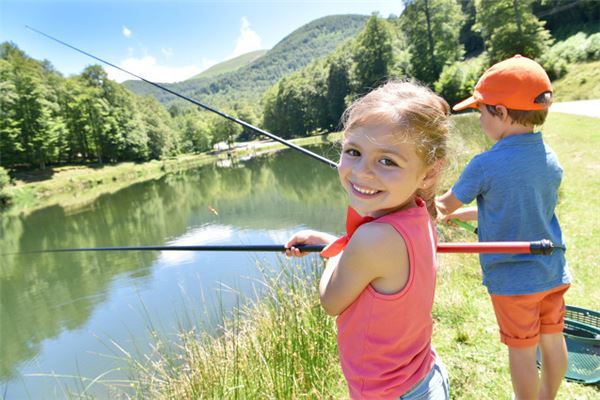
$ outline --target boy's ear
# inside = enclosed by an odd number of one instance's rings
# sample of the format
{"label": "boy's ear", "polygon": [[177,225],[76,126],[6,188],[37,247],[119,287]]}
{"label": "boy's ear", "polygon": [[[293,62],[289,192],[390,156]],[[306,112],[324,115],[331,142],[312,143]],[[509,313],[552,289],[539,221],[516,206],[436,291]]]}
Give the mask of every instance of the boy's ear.
{"label": "boy's ear", "polygon": [[505,121],[508,117],[508,110],[505,106],[501,105],[496,105],[495,108],[496,112],[496,116],[500,117],[502,121]]}

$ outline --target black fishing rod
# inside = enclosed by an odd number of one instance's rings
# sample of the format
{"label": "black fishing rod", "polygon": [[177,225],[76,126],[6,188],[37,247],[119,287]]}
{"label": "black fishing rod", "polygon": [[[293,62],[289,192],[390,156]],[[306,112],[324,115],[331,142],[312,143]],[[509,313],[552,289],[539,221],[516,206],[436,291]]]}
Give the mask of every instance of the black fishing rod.
{"label": "black fishing rod", "polygon": [[[4,255],[19,255],[49,253],[82,252],[101,251],[204,251],[245,252],[286,252],[285,245],[271,245],[200,245],[178,246],[132,246],[110,247],[76,248],[70,248],[26,251],[17,253],[10,253]],[[295,247],[305,252],[318,252],[323,251],[324,245],[299,245]]]}
{"label": "black fishing rod", "polygon": [[195,105],[219,115],[242,126],[272,139],[289,147],[301,152],[334,168],[337,168],[337,163],[290,142],[271,133],[225,113],[198,101],[170,89],[133,73],[85,51],[78,48],[52,36],[26,25],[26,28],[34,32],[72,49],[78,52],[119,70],[167,92],[175,96],[188,101]]}

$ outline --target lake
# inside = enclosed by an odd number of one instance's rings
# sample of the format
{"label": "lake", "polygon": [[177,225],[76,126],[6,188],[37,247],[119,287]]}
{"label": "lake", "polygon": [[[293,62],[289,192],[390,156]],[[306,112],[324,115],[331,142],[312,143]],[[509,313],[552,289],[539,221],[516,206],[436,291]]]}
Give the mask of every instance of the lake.
{"label": "lake", "polygon": [[[70,393],[82,393],[90,380],[101,375],[103,380],[114,382],[127,378],[125,352],[139,356],[149,351],[151,331],[175,339],[179,330],[194,327],[210,330],[232,306],[257,296],[262,267],[275,270],[283,256],[273,253],[132,251],[128,252],[95,252],[13,255],[0,258],[0,392],[7,399],[65,398]],[[340,186],[335,169],[292,150],[286,150],[270,155],[244,160],[224,162],[134,185],[113,194],[103,196],[84,208],[69,211],[55,205],[24,216],[0,216],[0,254],[44,249],[122,246],[228,244],[283,244],[294,231],[307,228],[339,233],[344,229],[346,197]],[[337,159],[336,148],[328,146],[312,149],[331,159]],[[101,384],[94,384],[85,393],[105,397],[108,390]]]}

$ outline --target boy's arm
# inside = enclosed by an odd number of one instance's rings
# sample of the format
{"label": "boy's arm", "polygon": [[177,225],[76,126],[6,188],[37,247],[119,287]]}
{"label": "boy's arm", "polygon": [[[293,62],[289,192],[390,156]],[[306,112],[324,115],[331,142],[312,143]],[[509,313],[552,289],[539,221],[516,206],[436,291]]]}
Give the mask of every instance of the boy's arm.
{"label": "boy's arm", "polygon": [[478,211],[476,206],[461,208],[464,204],[449,190],[448,192],[436,199],[436,206],[437,210],[440,215],[438,219],[447,222],[452,218],[456,218],[462,221],[468,221],[477,220],[478,215]]}
{"label": "boy's arm", "polygon": [[449,219],[453,219],[455,218],[461,221],[472,221],[478,219],[478,210],[476,205],[471,207],[464,207],[457,210],[453,213],[445,218],[445,220]]}
{"label": "boy's arm", "polygon": [[444,195],[437,197],[435,202],[437,211],[445,218],[461,207],[464,204],[452,193],[451,189],[444,194]]}

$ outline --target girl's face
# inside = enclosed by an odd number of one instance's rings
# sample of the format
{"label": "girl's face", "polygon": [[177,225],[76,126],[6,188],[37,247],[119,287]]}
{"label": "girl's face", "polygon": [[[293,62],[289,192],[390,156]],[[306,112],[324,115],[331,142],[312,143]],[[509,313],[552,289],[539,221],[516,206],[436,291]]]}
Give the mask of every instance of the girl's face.
{"label": "girl's face", "polygon": [[397,135],[383,129],[372,130],[367,128],[358,128],[354,130],[346,132],[342,145],[342,154],[338,170],[341,183],[349,195],[350,205],[361,214],[377,217],[402,209],[413,207],[416,190],[423,187],[428,170],[416,151],[416,146],[412,143],[406,143]]}

